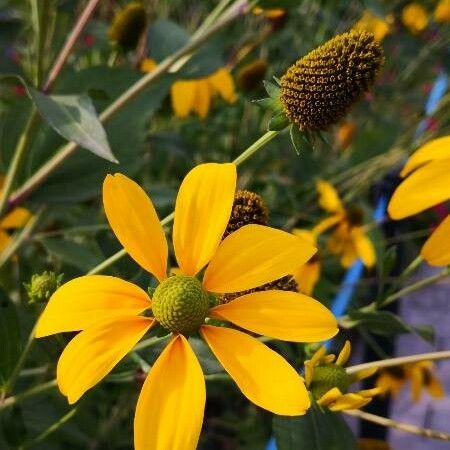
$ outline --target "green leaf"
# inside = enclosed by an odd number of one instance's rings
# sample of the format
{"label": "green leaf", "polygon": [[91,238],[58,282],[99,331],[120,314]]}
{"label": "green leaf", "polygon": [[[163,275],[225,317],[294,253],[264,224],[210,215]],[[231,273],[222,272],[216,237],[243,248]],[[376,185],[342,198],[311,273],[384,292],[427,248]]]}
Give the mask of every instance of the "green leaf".
{"label": "green leaf", "polygon": [[263,82],[265,90],[270,97],[270,98],[275,99],[279,99],[280,95],[280,88],[272,82],[265,80]]}
{"label": "green leaf", "polygon": [[273,428],[277,445],[277,450],[357,450],[356,441],[350,429],[343,419],[340,413],[334,413],[327,410],[323,410],[313,402],[312,406],[304,416],[292,417],[274,416],[273,423]]}
{"label": "green leaf", "polygon": [[118,162],[113,154],[109,145],[105,131],[97,116],[94,106],[89,96],[85,94],[79,95],[68,95],[48,96],[38,91],[31,87],[27,88],[30,96],[44,120],[59,134],[67,140],[72,141],[89,150],[96,155],[109,161],[114,162]]}
{"label": "green leaf", "polygon": [[355,325],[363,326],[366,330],[378,335],[387,336],[394,336],[400,334],[411,332],[411,327],[405,323],[396,315],[388,311],[372,311],[368,312],[356,311],[349,314],[350,318],[356,322]]}
{"label": "green leaf", "polygon": [[158,63],[178,50],[186,44],[189,39],[189,34],[181,27],[171,20],[163,19],[158,19],[151,26],[147,34],[147,40],[150,56]]}
{"label": "green leaf", "polygon": [[290,127],[290,134],[291,142],[298,156],[300,154],[302,149],[307,145],[309,148],[309,145],[303,133],[301,132],[296,124],[292,123]]}
{"label": "green leaf", "polygon": [[9,379],[17,363],[21,353],[22,348],[21,341],[19,320],[17,315],[16,308],[4,290],[0,287],[0,344],[1,348],[0,355],[0,394],[6,391]]}
{"label": "green leaf", "polygon": [[299,5],[299,0],[259,0],[258,5],[262,8],[266,9],[283,8],[295,7]]}
{"label": "green leaf", "polygon": [[89,248],[86,244],[80,244],[66,239],[58,238],[48,238],[42,240],[42,243],[49,253],[65,263],[81,270],[82,271],[87,271],[98,264],[103,260],[103,256],[99,252],[95,252]]}
{"label": "green leaf", "polygon": [[418,335],[423,339],[431,344],[435,344],[435,339],[436,337],[434,328],[430,325],[417,325],[411,327],[412,331]]}
{"label": "green leaf", "polygon": [[383,258],[378,264],[379,270],[378,295],[376,299],[376,305],[379,306],[383,303],[385,299],[383,295],[385,284],[385,280],[388,279],[391,274],[395,264],[397,260],[397,246],[392,246],[385,252]]}
{"label": "green leaf", "polygon": [[268,129],[270,131],[280,131],[287,127],[290,123],[289,120],[284,113],[285,112],[280,112],[272,117],[270,121],[269,120]]}

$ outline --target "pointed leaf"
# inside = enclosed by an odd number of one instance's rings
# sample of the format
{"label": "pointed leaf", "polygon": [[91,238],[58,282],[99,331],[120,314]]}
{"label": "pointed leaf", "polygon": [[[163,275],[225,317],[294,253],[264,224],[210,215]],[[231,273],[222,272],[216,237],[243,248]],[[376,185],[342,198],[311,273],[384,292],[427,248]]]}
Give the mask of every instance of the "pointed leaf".
{"label": "pointed leaf", "polygon": [[74,142],[90,151],[98,156],[112,162],[118,162],[110,148],[105,131],[98,117],[90,97],[86,94],[78,95],[62,95],[48,96],[38,91],[31,87],[26,88],[30,96],[44,120],[59,134],[66,139]]}
{"label": "pointed leaf", "polygon": [[339,413],[334,413],[327,410],[323,410],[315,404],[313,405],[304,416],[296,417],[289,417],[275,416],[273,420],[273,428],[276,440],[277,450],[357,450],[356,441],[351,431]]}

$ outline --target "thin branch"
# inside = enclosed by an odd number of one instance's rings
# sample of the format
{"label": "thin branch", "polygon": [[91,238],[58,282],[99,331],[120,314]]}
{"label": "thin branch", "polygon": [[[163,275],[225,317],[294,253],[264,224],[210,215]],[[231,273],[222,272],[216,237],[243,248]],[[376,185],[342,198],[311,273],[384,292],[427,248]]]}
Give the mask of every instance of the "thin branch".
{"label": "thin branch", "polygon": [[428,438],[446,441],[450,441],[450,434],[432,429],[424,428],[414,425],[406,423],[398,422],[394,420],[369,413],[359,410],[346,410],[345,413],[352,416],[361,418],[361,419],[378,424],[379,425],[403,431],[420,436]]}

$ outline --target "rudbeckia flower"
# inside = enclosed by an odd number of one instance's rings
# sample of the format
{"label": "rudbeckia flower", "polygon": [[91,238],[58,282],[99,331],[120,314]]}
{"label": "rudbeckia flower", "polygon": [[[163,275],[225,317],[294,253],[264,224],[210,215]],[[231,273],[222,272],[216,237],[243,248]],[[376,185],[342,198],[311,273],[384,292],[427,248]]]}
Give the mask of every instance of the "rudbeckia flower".
{"label": "rudbeckia flower", "polygon": [[291,234],[262,225],[246,225],[221,240],[230,216],[236,186],[236,168],[234,164],[210,164],[196,166],[185,178],[180,187],[176,201],[172,238],[178,268],[177,275],[167,276],[168,246],[164,232],[150,198],[135,182],[121,174],[107,175],[103,188],[103,201],[108,220],[118,239],[132,258],[160,282],[151,297],[136,285],[115,277],[96,275],[77,278],[60,287],[51,298],[37,324],[36,336],[40,337],[66,331],[80,331],[65,348],[58,362],[57,379],[60,390],[72,404],[109,373],[112,369],[135,345],[151,327],[158,323],[171,332],[171,339],[151,369],[145,381],[137,403],[134,424],[134,441],[136,450],[195,450],[200,435],[205,401],[205,383],[201,367],[187,339],[192,333],[199,333],[244,395],[257,405],[274,413],[288,416],[304,414],[311,404],[302,378],[284,359],[257,339],[242,331],[208,323],[208,318],[218,319],[253,333],[296,342],[314,342],[329,338],[337,333],[337,323],[331,312],[318,301],[294,292],[270,291],[251,293],[219,306],[210,306],[211,296],[247,290],[291,273],[298,265],[299,259],[307,260],[316,252],[312,245]]}
{"label": "rudbeckia flower", "polygon": [[[31,217],[30,212],[26,209],[22,207],[16,207],[2,218],[0,220],[0,253],[7,247],[8,247],[11,241],[11,238],[8,232],[11,230],[22,228],[28,221]],[[4,176],[0,175],[0,194],[4,183]]]}
{"label": "rudbeckia flower", "polygon": [[[388,206],[388,212],[391,218],[399,220],[411,216],[450,199],[449,173],[450,169],[450,136],[445,136],[431,141],[422,146],[411,156],[400,174],[405,180],[399,185],[394,193]],[[450,265],[450,214],[441,223],[426,241],[421,251],[423,258],[430,264],[436,266]]]}
{"label": "rudbeckia flower", "polygon": [[375,39],[379,42],[382,42],[387,35],[389,34],[390,30],[390,25],[393,21],[393,17],[389,16],[385,18],[380,17],[369,10],[366,10],[361,17],[356,23],[353,28],[359,31],[365,31],[373,34]]}
{"label": "rudbeckia flower", "polygon": [[192,111],[202,119],[208,115],[211,105],[212,100],[216,95],[220,95],[225,102],[232,103],[236,101],[235,87],[233,79],[230,72],[227,68],[221,68],[212,74],[203,78],[188,80],[181,80],[174,82],[171,88],[171,98],[172,106],[176,116],[180,118],[186,118]]}
{"label": "rudbeckia flower", "polygon": [[374,388],[351,393],[347,392],[350,385],[355,382],[371,376],[376,372],[377,368],[373,368],[362,370],[352,375],[348,375],[342,366],[347,362],[351,352],[351,346],[349,341],[346,341],[336,360],[335,355],[326,353],[326,348],[321,346],[314,354],[310,360],[305,361],[305,381],[308,388],[319,405],[327,408],[332,411],[340,411],[350,409],[358,409],[369,403],[373,397],[382,391],[378,388]]}
{"label": "rudbeckia flower", "polygon": [[434,18],[436,22],[446,23],[450,22],[450,0],[440,0],[435,9],[434,14]]}
{"label": "rudbeckia flower", "polygon": [[417,3],[411,3],[406,6],[402,9],[401,19],[404,25],[414,34],[416,34],[422,31],[427,27],[428,23],[428,16],[427,12],[421,4]]}
{"label": "rudbeckia flower", "polygon": [[376,381],[376,386],[384,393],[389,393],[394,396],[397,396],[403,387],[409,382],[411,383],[411,395],[414,402],[419,401],[422,395],[423,390],[426,390],[430,396],[438,399],[444,397],[444,392],[442,384],[438,378],[434,373],[435,365],[430,361],[421,361],[414,363],[406,364],[402,366],[396,366],[382,369]]}
{"label": "rudbeckia flower", "polygon": [[[300,292],[306,295],[311,295],[320,277],[321,269],[321,262],[317,252],[313,257],[309,259],[306,263],[299,267],[294,274],[295,281],[297,282],[299,292]],[[312,231],[303,229],[294,229],[293,234],[304,239],[316,247],[317,245],[317,236]]]}
{"label": "rudbeckia flower", "polygon": [[366,233],[362,223],[363,217],[362,211],[356,208],[352,209],[348,209],[344,208],[337,191],[330,183],[321,180],[317,182],[317,190],[319,194],[319,205],[331,215],[323,220],[312,229],[313,233],[317,236],[331,228],[335,229],[328,242],[328,247],[330,252],[334,254],[341,255],[341,263],[343,267],[350,267],[359,257],[367,268],[372,267],[376,261],[376,254],[372,243]]}

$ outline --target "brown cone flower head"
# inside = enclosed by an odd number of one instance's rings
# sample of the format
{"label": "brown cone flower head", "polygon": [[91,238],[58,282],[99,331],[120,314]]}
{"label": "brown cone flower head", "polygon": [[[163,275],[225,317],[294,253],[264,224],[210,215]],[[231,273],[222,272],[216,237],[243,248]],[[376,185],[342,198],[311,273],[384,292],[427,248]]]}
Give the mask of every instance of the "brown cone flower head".
{"label": "brown cone flower head", "polygon": [[352,106],[373,84],[384,60],[382,48],[371,33],[353,30],[335,37],[306,55],[289,68],[281,79],[281,99],[286,116],[302,130],[324,130],[336,123],[343,118]]}

